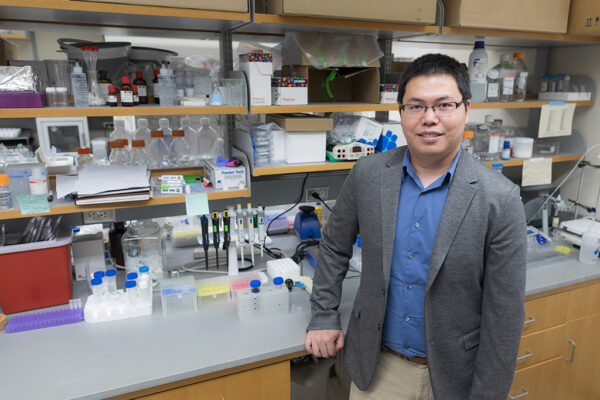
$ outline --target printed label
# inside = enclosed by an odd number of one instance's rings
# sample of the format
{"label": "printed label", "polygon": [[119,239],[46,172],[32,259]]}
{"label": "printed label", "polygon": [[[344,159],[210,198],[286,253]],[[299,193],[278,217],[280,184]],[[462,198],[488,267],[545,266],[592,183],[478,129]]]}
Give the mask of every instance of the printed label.
{"label": "printed label", "polygon": [[488,92],[487,96],[491,98],[497,98],[498,96],[499,88],[499,84],[497,83],[489,83],[488,86]]}
{"label": "printed label", "polygon": [[134,101],[133,92],[131,91],[121,91],[121,103],[133,103]]}
{"label": "printed label", "polygon": [[144,85],[138,85],[137,87],[138,91],[138,95],[139,97],[143,97],[147,96],[147,87]]}
{"label": "printed label", "polygon": [[514,85],[515,77],[513,76],[505,76],[504,78],[503,76],[503,81],[502,94],[505,95],[512,95],[514,90]]}
{"label": "printed label", "polygon": [[117,103],[117,96],[115,95],[110,95],[109,94],[107,102],[108,101],[110,103]]}
{"label": "printed label", "polygon": [[498,153],[499,145],[500,147],[501,137],[498,135],[491,135],[488,147],[488,153]]}
{"label": "printed label", "polygon": [[105,99],[107,99],[109,95],[109,89],[108,89],[110,85],[109,83],[100,83],[99,86],[101,94],[101,96]]}
{"label": "printed label", "polygon": [[525,87],[526,82],[526,78],[524,77],[519,77],[517,81],[517,88],[521,90],[522,92]]}

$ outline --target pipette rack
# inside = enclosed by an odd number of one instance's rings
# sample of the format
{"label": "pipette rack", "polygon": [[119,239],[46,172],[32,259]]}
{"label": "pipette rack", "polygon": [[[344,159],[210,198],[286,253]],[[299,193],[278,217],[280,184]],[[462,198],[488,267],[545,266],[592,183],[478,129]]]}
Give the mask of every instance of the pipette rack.
{"label": "pipette rack", "polygon": [[96,323],[126,319],[144,316],[152,314],[152,294],[144,296],[142,290],[152,290],[151,287],[147,289],[139,289],[138,294],[132,302],[130,294],[125,292],[121,288],[114,293],[104,295],[97,298],[93,295],[89,296],[85,305],[84,311],[85,321],[89,323]]}

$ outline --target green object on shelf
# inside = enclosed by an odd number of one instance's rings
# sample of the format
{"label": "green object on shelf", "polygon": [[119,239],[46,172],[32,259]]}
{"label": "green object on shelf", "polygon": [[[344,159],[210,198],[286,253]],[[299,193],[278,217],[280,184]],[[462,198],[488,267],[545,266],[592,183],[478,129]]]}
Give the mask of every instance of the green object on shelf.
{"label": "green object on shelf", "polygon": [[186,184],[199,183],[201,183],[203,180],[201,175],[184,175],[184,180]]}
{"label": "green object on shelf", "polygon": [[328,160],[333,163],[336,163],[344,161],[345,160],[341,160],[335,159],[328,151],[326,154]]}

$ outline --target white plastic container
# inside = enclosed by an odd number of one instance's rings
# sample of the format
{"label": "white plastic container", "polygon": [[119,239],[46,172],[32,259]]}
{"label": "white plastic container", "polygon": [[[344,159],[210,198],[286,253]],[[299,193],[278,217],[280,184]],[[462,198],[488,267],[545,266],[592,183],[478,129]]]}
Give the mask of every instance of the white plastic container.
{"label": "white plastic container", "polygon": [[187,312],[198,312],[198,306],[196,282],[193,276],[187,276],[178,278],[162,280],[160,284],[161,286],[161,292],[162,310],[163,316],[172,315]]}
{"label": "white plastic container", "polygon": [[589,230],[583,233],[581,239],[581,244],[579,256],[579,261],[586,264],[595,264],[598,260],[598,256],[600,248],[600,232]]}
{"label": "white plastic container", "polygon": [[160,73],[158,76],[158,87],[160,102],[160,106],[175,106],[175,100],[174,95],[175,89],[173,86],[173,80],[168,69],[164,66],[160,69]]}
{"label": "white plastic container", "polygon": [[32,174],[29,178],[29,182],[30,194],[35,195],[48,195],[48,184],[47,177],[44,171],[43,167],[32,167]]}
{"label": "white plastic container", "polygon": [[469,64],[468,69],[470,81],[470,86],[472,98],[470,99],[474,102],[483,102],[486,98],[486,75],[488,63],[488,57],[485,48],[484,40],[479,40],[475,42],[474,48],[469,57]]}
{"label": "white plastic container", "polygon": [[531,158],[533,154],[533,149],[534,139],[526,137],[517,137],[514,139],[513,152],[513,157],[518,158]]}
{"label": "white plastic container", "polygon": [[325,131],[320,132],[286,132],[285,137],[285,163],[299,163],[322,162],[326,161],[326,139],[327,135]]}
{"label": "white plastic container", "polygon": [[71,75],[71,80],[75,107],[89,107],[88,96],[88,90],[86,74],[82,70],[81,66],[76,62],[75,66]]}
{"label": "white plastic container", "polygon": [[499,99],[500,82],[499,77],[499,71],[494,68],[487,72],[487,81],[486,102],[497,102]]}

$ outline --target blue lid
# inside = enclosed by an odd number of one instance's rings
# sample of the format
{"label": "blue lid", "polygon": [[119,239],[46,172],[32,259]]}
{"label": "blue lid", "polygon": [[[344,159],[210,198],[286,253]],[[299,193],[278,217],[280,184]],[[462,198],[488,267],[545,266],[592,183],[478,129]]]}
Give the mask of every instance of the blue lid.
{"label": "blue lid", "polygon": [[510,148],[510,141],[504,141],[503,147],[506,148]]}
{"label": "blue lid", "polygon": [[94,277],[95,278],[103,278],[105,276],[105,272],[103,271],[96,271],[96,273],[95,271],[93,275]]}
{"label": "blue lid", "polygon": [[316,205],[321,205],[321,203],[322,202],[318,201],[317,200]]}
{"label": "blue lid", "polygon": [[250,286],[253,288],[257,288],[261,286],[261,281],[259,280],[253,280],[250,282]]}
{"label": "blue lid", "polygon": [[141,273],[145,273],[149,272],[149,267],[147,266],[142,266],[139,268],[139,272]]}
{"label": "blue lid", "polygon": [[550,79],[550,76],[546,75],[543,75],[542,79]]}
{"label": "blue lid", "polygon": [[483,48],[481,49],[485,48],[485,44],[484,41],[476,41],[474,45],[474,49],[478,49]]}
{"label": "blue lid", "polygon": [[126,275],[127,280],[136,280],[138,278],[138,274],[135,272],[131,272]]}
{"label": "blue lid", "polygon": [[282,285],[283,283],[284,282],[282,277],[276,277],[273,279],[273,283],[276,285]]}
{"label": "blue lid", "polygon": [[563,73],[559,73],[558,76],[558,78],[564,78],[565,76],[565,74]]}
{"label": "blue lid", "polygon": [[114,269],[108,269],[105,274],[106,277],[109,277],[116,276],[116,270]]}
{"label": "blue lid", "polygon": [[127,288],[127,289],[136,287],[136,282],[131,280],[129,280],[125,282],[125,288]]}
{"label": "blue lid", "polygon": [[493,162],[492,167],[496,168],[501,167],[503,167],[503,163],[494,163]]}
{"label": "blue lid", "polygon": [[93,279],[92,279],[90,283],[91,283],[92,286],[94,286],[102,284],[102,279],[100,278],[95,278]]}
{"label": "blue lid", "polygon": [[80,232],[80,228],[76,226],[74,226],[73,228],[72,226],[72,231],[75,233]]}

